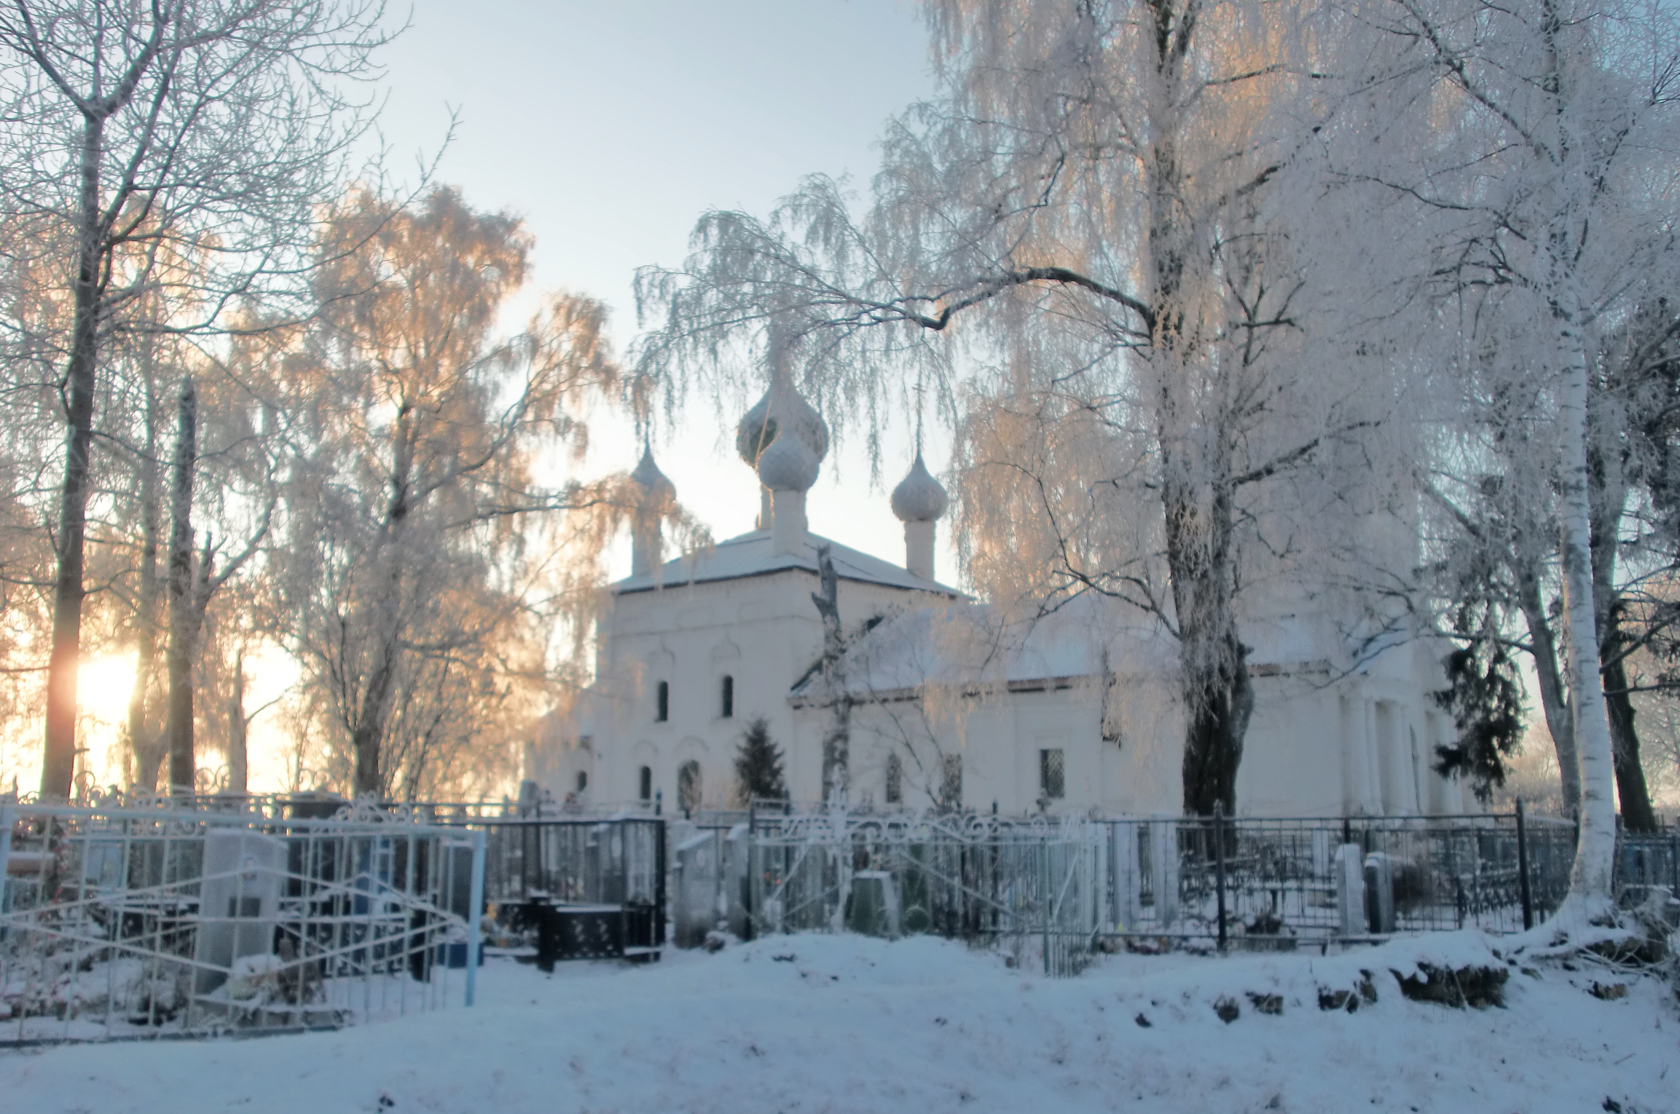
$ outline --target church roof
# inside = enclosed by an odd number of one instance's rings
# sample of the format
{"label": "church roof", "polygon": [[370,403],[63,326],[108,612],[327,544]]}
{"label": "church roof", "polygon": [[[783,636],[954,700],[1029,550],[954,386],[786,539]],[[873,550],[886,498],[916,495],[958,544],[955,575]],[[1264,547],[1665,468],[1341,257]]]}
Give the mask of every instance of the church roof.
{"label": "church roof", "polygon": [[903,568],[809,532],[795,553],[776,553],[769,530],[757,530],[718,543],[713,547],[669,561],[653,574],[634,575],[612,585],[616,595],[693,583],[705,583],[765,575],[792,569],[817,573],[817,546],[828,544],[839,579],[954,597],[962,596],[957,589],[916,576]]}

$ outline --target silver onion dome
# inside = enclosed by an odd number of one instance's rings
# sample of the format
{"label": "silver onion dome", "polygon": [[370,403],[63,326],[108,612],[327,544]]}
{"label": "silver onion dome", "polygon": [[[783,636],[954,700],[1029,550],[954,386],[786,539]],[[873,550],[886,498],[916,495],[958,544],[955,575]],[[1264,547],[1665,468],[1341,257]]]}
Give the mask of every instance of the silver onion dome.
{"label": "silver onion dome", "polygon": [[902,522],[928,522],[938,519],[948,507],[949,497],[945,489],[926,467],[919,450],[909,472],[891,494],[891,506],[894,513]]}
{"label": "silver onion dome", "polygon": [[801,436],[775,437],[758,457],[757,471],[762,484],[773,491],[793,491],[804,492],[814,485],[818,475],[820,463],[818,458]]}
{"label": "silver onion dome", "polygon": [[792,431],[802,440],[816,462],[825,458],[829,445],[829,429],[821,416],[799,393],[784,374],[777,373],[765,395],[742,417],[737,429],[736,447],[743,461],[754,468],[782,431]]}
{"label": "silver onion dome", "polygon": [[676,498],[674,484],[663,474],[654,461],[651,451],[651,446],[645,446],[643,456],[637,466],[630,474],[630,479],[643,488],[655,505],[671,502]]}

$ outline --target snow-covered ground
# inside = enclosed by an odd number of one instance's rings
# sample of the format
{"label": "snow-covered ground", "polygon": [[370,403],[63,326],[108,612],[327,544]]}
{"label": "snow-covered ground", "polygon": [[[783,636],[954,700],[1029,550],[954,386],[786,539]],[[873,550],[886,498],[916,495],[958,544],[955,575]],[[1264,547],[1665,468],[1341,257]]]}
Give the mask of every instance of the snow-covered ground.
{"label": "snow-covered ground", "polygon": [[[1583,965],[1511,971],[1504,1009],[1455,1009],[1403,999],[1391,968],[1409,974],[1417,961],[1496,962],[1483,938],[1452,934],[1337,955],[1113,956],[1075,979],[1055,980],[1007,967],[1000,955],[926,937],[890,942],[851,936],[780,936],[708,955],[680,952],[651,967],[570,964],[551,976],[499,959],[483,968],[479,1005],[335,1032],[259,1039],[76,1046],[0,1053],[0,1109],[10,1114],[236,1111],[329,1114],[340,1112],[757,1112],[1203,1111],[1657,1112],[1680,1112],[1680,1016],[1668,984]],[[1362,969],[1372,972],[1377,1001],[1348,1012],[1320,1010],[1320,989],[1357,991]],[[1627,983],[1627,997],[1605,1001],[1588,993],[1593,984]],[[1282,1014],[1261,1013],[1251,995],[1277,995]],[[1226,1023],[1215,1010],[1220,998],[1236,1002],[1240,1015]]]}

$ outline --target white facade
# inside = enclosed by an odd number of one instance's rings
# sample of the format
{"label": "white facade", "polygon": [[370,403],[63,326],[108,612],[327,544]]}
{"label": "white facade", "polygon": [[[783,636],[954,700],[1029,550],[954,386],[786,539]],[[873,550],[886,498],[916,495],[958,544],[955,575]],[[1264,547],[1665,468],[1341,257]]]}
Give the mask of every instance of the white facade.
{"label": "white facade", "polygon": [[[847,660],[852,719],[849,799],[914,807],[936,804],[950,787],[947,762],[960,767],[960,805],[1005,812],[1102,810],[1141,816],[1179,812],[1182,721],[1173,702],[1170,646],[1126,633],[1106,638],[1101,617],[1085,612],[1043,623],[1006,654],[1006,675],[968,666],[964,627],[984,628],[985,610],[946,587],[839,545],[808,535],[797,554],[774,553],[770,531],[758,530],[616,585],[601,626],[598,673],[577,717],[554,724],[532,754],[529,774],[558,798],[580,789],[595,803],[616,804],[659,797],[668,813],[678,808],[680,767],[695,762],[704,808],[734,805],[733,759],[747,723],[761,715],[784,754],[790,792],[797,802],[821,798],[821,739],[830,714],[814,670],[823,632],[811,594],[818,589],[817,545],[832,544],[842,622],[853,633],[872,618],[880,624],[855,641]],[[1265,816],[1438,814],[1465,810],[1462,786],[1433,772],[1434,747],[1451,740],[1452,723],[1429,696],[1444,683],[1427,643],[1396,644],[1361,670],[1335,677],[1324,656],[1281,653],[1260,640],[1250,660],[1257,698],[1237,782],[1238,813]],[[1061,796],[1045,783],[1045,751],[1061,751]],[[900,771],[898,801],[887,800],[894,754]]]}
{"label": "white facade", "polygon": [[[907,569],[808,534],[803,503],[827,444],[826,427],[780,378],[743,423],[738,447],[764,482],[762,528],[686,557],[661,564],[657,518],[638,515],[632,576],[616,584],[599,628],[597,677],[572,717],[552,721],[528,754],[526,775],[559,799],[571,793],[597,805],[661,802],[668,814],[687,806],[735,807],[734,758],[748,723],[761,716],[782,752],[790,794],[797,803],[822,799],[822,741],[837,697],[817,671],[824,631],[812,595],[819,589],[818,548],[828,545],[838,576],[838,607],[848,640],[843,691],[851,707],[848,801],[884,807],[956,806],[1009,813],[1087,811],[1156,816],[1180,812],[1183,722],[1174,695],[1174,647],[1160,630],[1130,627],[1100,602],[1066,609],[1022,632],[1001,631],[985,608],[932,579],[933,530],[946,496],[918,460],[892,501],[906,527]],[[1243,631],[1257,699],[1235,788],[1239,814],[1259,816],[1417,815],[1462,812],[1469,803],[1460,785],[1433,772],[1436,746],[1451,741],[1453,725],[1430,695],[1444,686],[1436,644],[1397,641],[1358,663],[1330,617],[1287,613]],[[668,505],[673,492],[648,455],[634,474],[652,504]]]}

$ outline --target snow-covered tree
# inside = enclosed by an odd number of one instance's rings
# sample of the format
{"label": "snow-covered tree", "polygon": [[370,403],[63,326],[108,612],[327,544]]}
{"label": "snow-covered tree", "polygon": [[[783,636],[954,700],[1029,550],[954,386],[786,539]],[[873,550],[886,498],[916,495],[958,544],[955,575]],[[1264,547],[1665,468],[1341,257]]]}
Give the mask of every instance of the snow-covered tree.
{"label": "snow-covered tree", "polygon": [[[1594,466],[1619,466],[1620,454],[1595,453],[1592,396],[1605,340],[1635,313],[1638,290],[1650,275],[1671,273],[1672,187],[1677,141],[1674,94],[1680,71],[1680,40],[1667,7],[1591,0],[1540,0],[1497,7],[1461,0],[1399,0],[1362,9],[1367,18],[1390,31],[1369,87],[1388,104],[1388,127],[1357,166],[1358,175],[1385,182],[1416,204],[1419,235],[1435,249],[1431,278],[1459,323],[1459,368],[1477,378],[1489,423],[1479,445],[1499,456],[1498,481],[1524,500],[1555,488],[1555,513],[1560,535],[1561,634],[1569,699],[1568,717],[1580,771],[1581,835],[1567,917],[1597,917],[1608,910],[1615,829],[1614,764],[1600,645],[1607,613],[1596,589],[1617,557],[1614,544],[1600,550],[1605,564],[1595,571],[1593,533],[1610,525],[1594,508]],[[1502,545],[1521,541],[1529,526],[1514,522]]]}
{"label": "snow-covered tree", "polygon": [[617,375],[602,333],[604,309],[589,298],[558,294],[518,335],[497,334],[497,316],[526,280],[531,238],[511,215],[475,212],[454,191],[439,188],[407,208],[361,190],[351,192],[329,223],[319,272],[320,322],[301,348],[286,355],[299,460],[288,480],[285,544],[273,553],[285,643],[305,666],[307,715],[334,775],[358,792],[412,798],[475,780],[487,784],[514,761],[514,728],[541,711],[542,684],[555,680],[557,624],[570,615],[574,646],[584,637],[604,546],[634,503],[622,479],[587,486],[556,475],[587,443],[580,410]]}
{"label": "snow-covered tree", "polygon": [[343,154],[364,128],[355,83],[373,75],[371,53],[382,41],[379,6],[360,3],[178,0],[10,0],[0,11],[0,209],[28,232],[12,243],[32,242],[60,267],[64,330],[39,342],[58,351],[66,433],[58,504],[53,632],[47,687],[42,794],[63,799],[70,791],[74,759],[88,502],[95,479],[90,469],[102,353],[114,333],[131,324],[136,298],[167,278],[153,265],[166,256],[199,258],[203,265],[182,273],[196,303],[190,317],[166,323],[174,331],[209,328],[229,303],[291,272],[308,243],[316,206],[343,177]]}
{"label": "snow-covered tree", "polygon": [[811,178],[765,222],[727,211],[706,214],[694,233],[696,252],[681,272],[646,270],[639,279],[641,306],[657,326],[640,347],[639,369],[677,398],[688,382],[729,391],[748,375],[730,357],[764,343],[769,322],[798,337],[806,389],[818,399],[846,399],[876,437],[890,409],[916,406],[916,387],[928,387],[962,429],[961,539],[986,594],[1010,600],[1098,592],[1133,602],[1176,635],[1184,729],[1183,806],[1192,813],[1234,808],[1236,774],[1253,701],[1239,603],[1253,559],[1268,548],[1292,557],[1315,522],[1301,501],[1347,502],[1323,477],[1365,468],[1354,450],[1395,405],[1374,346],[1361,349],[1323,301],[1350,290],[1369,239],[1353,235],[1327,252],[1327,229],[1356,230],[1324,190],[1316,132],[1334,112],[1320,46],[1345,31],[1346,21],[1317,4],[1135,0],[1049,4],[1015,0],[931,0],[927,7],[944,91],[891,125],[868,218],[855,222],[839,184]]}

